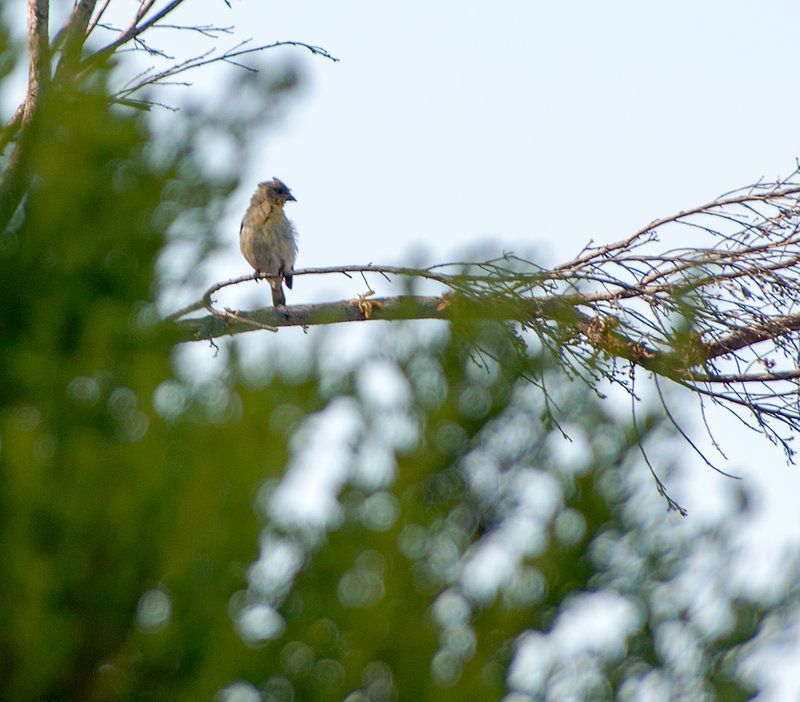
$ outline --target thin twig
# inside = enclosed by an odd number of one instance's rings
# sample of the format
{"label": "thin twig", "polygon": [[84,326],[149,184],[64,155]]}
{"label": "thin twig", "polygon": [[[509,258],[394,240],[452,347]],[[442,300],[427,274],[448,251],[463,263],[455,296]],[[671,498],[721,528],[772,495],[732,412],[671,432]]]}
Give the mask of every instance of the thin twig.
{"label": "thin twig", "polygon": [[[143,80],[134,86],[121,91],[116,95],[128,95],[147,86],[162,83],[164,79],[211,64],[220,62],[240,64],[231,60],[239,57],[265,51],[276,47],[290,46],[304,48],[312,53],[323,57],[335,62],[339,60],[320,47],[297,41],[278,41],[270,44],[244,49],[235,48],[218,55],[212,56],[214,49],[191,59],[188,59]],[[245,41],[236,46],[245,45]],[[247,68],[254,71],[255,69]]]}

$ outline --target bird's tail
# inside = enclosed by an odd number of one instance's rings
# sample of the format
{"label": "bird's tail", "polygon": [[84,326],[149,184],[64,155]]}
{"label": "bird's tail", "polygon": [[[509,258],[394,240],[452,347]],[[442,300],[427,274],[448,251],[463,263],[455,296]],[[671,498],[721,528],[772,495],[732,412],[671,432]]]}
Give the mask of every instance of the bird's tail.
{"label": "bird's tail", "polygon": [[285,306],[285,298],[283,290],[281,280],[270,281],[273,304],[275,307],[280,306]]}

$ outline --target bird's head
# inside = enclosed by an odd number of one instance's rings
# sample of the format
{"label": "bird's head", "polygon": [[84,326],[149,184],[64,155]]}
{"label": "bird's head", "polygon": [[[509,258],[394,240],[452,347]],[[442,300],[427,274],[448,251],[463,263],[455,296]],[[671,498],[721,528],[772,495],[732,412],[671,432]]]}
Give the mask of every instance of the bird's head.
{"label": "bird's head", "polygon": [[280,179],[273,178],[273,180],[265,182],[259,184],[259,190],[262,190],[267,201],[282,207],[288,201],[296,201],[296,199],[291,193],[290,189]]}

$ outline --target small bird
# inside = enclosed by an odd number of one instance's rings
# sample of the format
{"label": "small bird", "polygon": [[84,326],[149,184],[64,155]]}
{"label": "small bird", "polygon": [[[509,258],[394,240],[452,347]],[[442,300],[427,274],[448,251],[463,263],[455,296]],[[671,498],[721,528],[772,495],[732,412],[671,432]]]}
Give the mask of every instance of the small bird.
{"label": "small bird", "polygon": [[286,218],[283,208],[287,201],[297,201],[287,186],[277,178],[273,180],[259,183],[241,223],[240,234],[240,248],[243,255],[250,265],[259,273],[278,277],[269,280],[274,306],[285,306],[285,299],[281,279],[285,280],[288,288],[292,289],[292,275],[297,246],[293,224]]}

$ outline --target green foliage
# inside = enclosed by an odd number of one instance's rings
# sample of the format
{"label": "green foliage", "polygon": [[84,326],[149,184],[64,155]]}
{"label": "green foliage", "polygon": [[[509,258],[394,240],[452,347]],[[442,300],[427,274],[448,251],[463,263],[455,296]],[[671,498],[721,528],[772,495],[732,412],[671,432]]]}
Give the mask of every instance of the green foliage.
{"label": "green foliage", "polygon": [[[133,119],[99,99],[54,94],[41,107],[27,160],[32,174],[26,202],[0,240],[0,660],[1,698],[12,700],[171,700],[222,699],[309,700],[497,700],[510,689],[538,698],[630,698],[657,673],[672,699],[746,699],[752,684],[736,677],[739,652],[774,606],[719,591],[736,616],[693,635],[695,667],[663,646],[664,626],[679,625],[686,615],[677,595],[665,604],[664,585],[674,587],[694,544],[677,537],[642,467],[633,466],[635,434],[579,383],[567,384],[548,358],[533,353],[511,327],[493,323],[436,327],[424,338],[413,323],[386,328],[362,363],[350,370],[332,369],[321,338],[306,364],[240,363],[235,344],[217,359],[214,379],[197,384],[176,360],[168,327],[156,323],[156,262],[173,237],[211,229],[233,181],[204,174],[190,155],[200,123],[187,127],[177,143],[164,145],[141,118]],[[617,647],[579,650],[572,660],[553,654],[540,668],[521,663],[527,641],[548,640],[577,597],[612,592],[632,610]],[[296,509],[298,485],[319,507],[305,514]],[[699,535],[720,552],[728,547],[724,532]]]}

